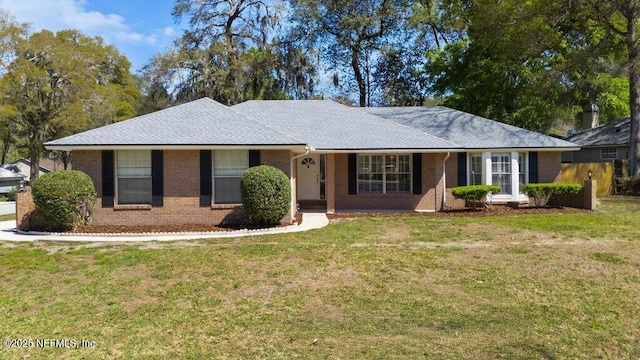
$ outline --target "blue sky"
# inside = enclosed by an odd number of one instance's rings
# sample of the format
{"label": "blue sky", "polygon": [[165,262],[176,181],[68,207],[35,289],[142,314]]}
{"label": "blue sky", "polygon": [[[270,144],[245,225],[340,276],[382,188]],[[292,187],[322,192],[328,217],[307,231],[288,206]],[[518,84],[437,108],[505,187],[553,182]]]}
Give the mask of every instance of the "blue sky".
{"label": "blue sky", "polygon": [[20,22],[32,23],[31,31],[37,31],[44,29],[55,31],[66,29],[77,29],[90,36],[102,36],[107,43],[115,45],[122,54],[126,55],[132,64],[132,71],[136,72],[143,65],[151,59],[154,54],[165,52],[175,38],[181,35],[183,29],[175,23],[171,15],[174,0],[0,0],[0,8],[6,10]]}

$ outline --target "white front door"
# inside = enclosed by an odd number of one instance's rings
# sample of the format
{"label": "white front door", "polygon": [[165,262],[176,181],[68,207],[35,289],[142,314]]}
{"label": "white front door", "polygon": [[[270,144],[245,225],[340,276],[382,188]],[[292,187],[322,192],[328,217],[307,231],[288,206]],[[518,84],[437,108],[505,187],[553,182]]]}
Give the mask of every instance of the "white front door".
{"label": "white front door", "polygon": [[308,154],[308,155],[297,159],[297,196],[299,200],[316,200],[320,199],[320,163],[318,154]]}

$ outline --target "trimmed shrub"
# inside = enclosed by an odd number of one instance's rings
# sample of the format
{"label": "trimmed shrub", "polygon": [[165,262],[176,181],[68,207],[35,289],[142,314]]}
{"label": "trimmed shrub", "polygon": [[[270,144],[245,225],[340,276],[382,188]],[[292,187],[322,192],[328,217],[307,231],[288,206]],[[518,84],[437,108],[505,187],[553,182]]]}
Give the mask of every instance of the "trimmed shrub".
{"label": "trimmed shrub", "polygon": [[291,202],[291,189],[289,179],[284,172],[274,167],[265,165],[248,168],[242,175],[241,184],[242,203],[248,219],[251,224],[272,226],[277,224],[286,215],[289,210]]}
{"label": "trimmed shrub", "polygon": [[552,196],[560,195],[577,194],[582,188],[582,186],[578,184],[564,183],[532,183],[530,184],[523,184],[520,188],[521,192],[527,195],[528,197],[533,199],[535,206],[539,207],[546,206]]}
{"label": "trimmed shrub", "polygon": [[20,190],[18,189],[13,189],[6,193],[7,202],[8,201],[15,201],[16,195]]}
{"label": "trimmed shrub", "polygon": [[71,170],[66,170],[47,173],[32,182],[32,190],[33,198],[38,214],[42,216],[47,228],[53,230],[69,230],[89,223],[91,214],[96,201],[96,190],[91,178],[83,172]]}
{"label": "trimmed shrub", "polygon": [[502,190],[499,186],[493,185],[471,185],[469,186],[461,186],[452,188],[452,194],[456,199],[460,199],[465,200],[465,205],[470,207],[475,208],[478,203],[484,206],[486,205],[485,198],[488,193],[498,193]]}

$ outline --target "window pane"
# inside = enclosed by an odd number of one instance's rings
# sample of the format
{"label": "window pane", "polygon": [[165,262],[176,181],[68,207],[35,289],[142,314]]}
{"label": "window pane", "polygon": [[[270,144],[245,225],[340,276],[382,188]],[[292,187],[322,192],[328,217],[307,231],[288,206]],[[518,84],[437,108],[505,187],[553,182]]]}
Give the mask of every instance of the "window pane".
{"label": "window pane", "polygon": [[519,183],[522,184],[526,184],[527,162],[527,154],[525,153],[519,153]]}
{"label": "window pane", "polygon": [[116,158],[117,162],[116,166],[117,188],[117,204],[151,204],[151,151],[145,150],[132,150],[130,151],[118,151]]}
{"label": "window pane", "polygon": [[471,184],[469,185],[478,185],[482,184],[482,154],[478,153],[475,153],[470,155],[471,170],[471,174],[470,178]]}
{"label": "window pane", "polygon": [[358,155],[357,159],[358,161],[357,165],[358,177],[358,193],[382,193],[383,161],[383,155]]}
{"label": "window pane", "polygon": [[214,152],[214,172],[215,176],[224,176],[239,177],[249,166],[249,156],[247,150],[218,150]]}
{"label": "window pane", "polygon": [[508,153],[495,153],[491,155],[492,163],[492,184],[495,185],[500,186],[502,190],[501,191],[502,194],[511,194],[511,155]]}
{"label": "window pane", "polygon": [[238,204],[242,202],[241,191],[241,177],[217,177],[215,180],[214,190],[215,192],[215,204]]}
{"label": "window pane", "polygon": [[143,150],[136,150],[134,151],[118,151],[117,156],[117,172],[118,176],[125,176],[129,177],[136,176],[151,176],[151,152]]}
{"label": "window pane", "polygon": [[246,150],[216,150],[214,153],[214,202],[217,204],[238,204],[242,202],[240,190],[241,175],[249,166],[249,152]]}
{"label": "window pane", "polygon": [[151,204],[152,197],[151,190],[151,177],[142,177],[138,178],[118,178],[118,190],[117,199],[119,204]]}

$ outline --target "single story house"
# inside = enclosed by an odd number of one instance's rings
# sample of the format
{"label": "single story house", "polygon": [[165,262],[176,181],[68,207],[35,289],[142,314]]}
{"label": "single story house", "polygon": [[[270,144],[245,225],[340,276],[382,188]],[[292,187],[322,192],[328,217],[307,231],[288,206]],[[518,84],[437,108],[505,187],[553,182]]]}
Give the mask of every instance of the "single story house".
{"label": "single story house", "polygon": [[296,204],[311,201],[322,203],[327,212],[362,210],[391,210],[438,211],[455,205],[449,189],[458,185],[482,183],[501,185],[502,192],[493,196],[492,201],[506,202],[527,200],[518,190],[520,184],[530,182],[552,182],[559,179],[561,167],[561,152],[579,149],[575,144],[446,108],[403,108],[365,109],[346,106],[327,100],[304,100],[249,101],[228,107],[206,98],[45,143],[46,149],[73,151],[74,169],[84,171],[94,180],[99,199],[92,220],[97,225],[212,223],[236,222],[242,214],[239,177],[246,168],[265,163],[281,169],[292,181],[292,206],[286,218],[290,220],[296,210]]}
{"label": "single story house", "polygon": [[602,125],[587,129],[569,136],[565,139],[580,146],[581,150],[567,152],[563,154],[562,161],[566,163],[584,163],[611,162],[617,160],[624,160],[629,158],[630,144],[630,117],[625,117]]}
{"label": "single story house", "polygon": [[[11,164],[17,167],[21,173],[26,174],[30,174],[31,161],[25,158],[21,158],[11,163]],[[38,176],[41,176],[52,171],[51,167],[47,167],[47,165],[55,165],[54,161],[50,159],[42,158],[38,161],[40,162],[39,167]]]}
{"label": "single story house", "polygon": [[14,165],[8,164],[4,164],[0,166],[0,194],[5,194],[11,191],[16,189],[20,187],[20,182],[27,178],[27,176],[20,172],[18,168]]}

